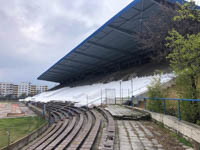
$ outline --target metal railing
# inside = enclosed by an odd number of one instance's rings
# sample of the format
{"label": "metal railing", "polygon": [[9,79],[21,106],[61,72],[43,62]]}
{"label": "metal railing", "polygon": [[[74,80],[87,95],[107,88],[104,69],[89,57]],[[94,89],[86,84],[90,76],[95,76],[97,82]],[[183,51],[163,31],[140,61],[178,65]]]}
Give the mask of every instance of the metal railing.
{"label": "metal railing", "polygon": [[194,102],[200,102],[200,99],[185,99],[177,98],[179,99],[175,98],[149,98],[145,97],[144,100],[145,109],[147,109],[147,100],[159,100],[163,101],[163,113],[166,114],[167,114],[166,103],[166,101],[169,101],[167,100],[172,101],[176,101],[178,102],[177,106],[178,104],[177,108],[178,106],[178,116],[179,120],[182,120],[181,113],[181,101]]}

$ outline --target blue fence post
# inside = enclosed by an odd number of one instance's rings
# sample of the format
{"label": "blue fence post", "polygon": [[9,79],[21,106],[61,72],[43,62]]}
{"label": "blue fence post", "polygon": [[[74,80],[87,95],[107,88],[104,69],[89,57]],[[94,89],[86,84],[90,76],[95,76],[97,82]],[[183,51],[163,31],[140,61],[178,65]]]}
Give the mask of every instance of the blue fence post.
{"label": "blue fence post", "polygon": [[164,114],[166,114],[166,100],[164,98]]}
{"label": "blue fence post", "polygon": [[87,110],[89,105],[88,104],[88,94],[87,97]]}
{"label": "blue fence post", "polygon": [[115,92],[115,106],[117,104],[116,101],[116,89]]}
{"label": "blue fence post", "polygon": [[179,117],[179,120],[181,120],[181,112],[180,108],[181,110],[180,105],[180,100],[178,100],[178,111],[179,115],[178,113]]}
{"label": "blue fence post", "polygon": [[131,97],[132,101],[132,105],[134,108],[134,96]]}
{"label": "blue fence post", "polygon": [[101,107],[103,103],[102,100],[102,88],[101,90]]}
{"label": "blue fence post", "polygon": [[50,109],[48,112],[48,124],[50,127],[51,123],[51,118]]}
{"label": "blue fence post", "polygon": [[46,111],[46,104],[44,104],[43,107],[43,115],[44,119],[45,117],[46,113],[45,115]]}
{"label": "blue fence post", "polygon": [[105,97],[106,105],[108,105],[107,98],[107,89],[105,89]]}

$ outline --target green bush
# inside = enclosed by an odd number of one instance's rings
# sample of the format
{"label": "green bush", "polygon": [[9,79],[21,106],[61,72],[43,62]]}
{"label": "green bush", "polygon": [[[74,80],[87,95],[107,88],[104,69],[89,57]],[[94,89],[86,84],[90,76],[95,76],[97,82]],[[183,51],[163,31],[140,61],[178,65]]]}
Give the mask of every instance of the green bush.
{"label": "green bush", "polygon": [[[153,81],[152,81],[150,86],[148,86],[148,94],[147,92],[148,97],[153,98],[161,98],[165,97],[164,91],[163,90],[161,86],[161,76],[153,78]],[[163,101],[161,100],[148,100],[147,105],[147,109],[155,112],[159,112],[159,113],[163,112]]]}
{"label": "green bush", "polygon": [[197,125],[200,125],[200,120],[198,120],[197,123]]}
{"label": "green bush", "polygon": [[[192,87],[192,82],[189,76],[188,75],[182,74],[177,77],[176,82],[177,92],[180,98],[189,99],[196,99],[199,94],[199,90],[198,88],[196,89]],[[182,101],[181,104],[181,113],[182,119],[189,122],[196,123],[199,117],[200,111],[200,102],[194,102],[186,101]],[[193,96],[196,95],[195,97]]]}

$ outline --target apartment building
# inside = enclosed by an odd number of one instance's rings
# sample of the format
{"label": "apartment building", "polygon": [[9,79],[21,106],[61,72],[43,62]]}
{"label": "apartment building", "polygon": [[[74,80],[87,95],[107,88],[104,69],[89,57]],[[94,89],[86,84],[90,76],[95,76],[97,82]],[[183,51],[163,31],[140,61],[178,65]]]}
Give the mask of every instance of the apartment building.
{"label": "apartment building", "polygon": [[4,82],[0,82],[0,95],[3,96],[12,95],[17,97],[17,94],[18,90],[17,85],[11,84],[13,83]]}
{"label": "apartment building", "polygon": [[38,94],[41,93],[46,92],[48,90],[48,86],[38,86],[37,85],[36,90]]}
{"label": "apartment building", "polygon": [[28,96],[33,96],[43,92],[46,92],[48,90],[48,86],[39,86],[33,85],[29,82],[23,82],[18,85],[11,83],[4,82],[0,82],[0,96],[6,97],[4,96],[12,95],[13,97]]}
{"label": "apartment building", "polygon": [[18,85],[14,85],[14,83],[12,89],[13,87],[13,94],[11,94],[15,97],[18,97]]}
{"label": "apartment building", "polygon": [[22,82],[22,83],[18,85],[18,97],[23,95],[26,96],[30,95],[31,85],[31,83],[27,82]]}
{"label": "apartment building", "polygon": [[29,93],[30,91],[30,96],[33,96],[39,93],[37,91],[37,86],[36,85],[32,85],[31,84],[30,89]]}

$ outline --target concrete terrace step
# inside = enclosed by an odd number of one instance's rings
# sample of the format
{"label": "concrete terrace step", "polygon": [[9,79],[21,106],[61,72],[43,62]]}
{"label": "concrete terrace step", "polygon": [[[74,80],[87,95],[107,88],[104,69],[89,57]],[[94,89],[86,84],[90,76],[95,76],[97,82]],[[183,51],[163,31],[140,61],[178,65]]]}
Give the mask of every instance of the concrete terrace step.
{"label": "concrete terrace step", "polygon": [[43,138],[49,134],[56,126],[56,124],[52,124],[48,129],[47,131],[46,131],[40,136],[35,140],[30,143],[24,147],[23,148],[22,150],[25,150],[34,145],[34,143],[38,142]]}
{"label": "concrete terrace step", "polygon": [[148,115],[148,113],[136,110],[130,109],[120,105],[108,105],[105,109],[110,112],[113,117],[119,120],[133,120],[148,119],[150,115],[149,113]]}
{"label": "concrete terrace step", "polygon": [[106,136],[104,140],[103,148],[101,149],[106,150],[113,150],[114,148],[115,139],[116,129],[114,118],[112,116],[108,111],[103,108],[98,108],[98,109],[103,115],[106,119],[108,121],[106,129]]}
{"label": "concrete terrace step", "polygon": [[66,106],[62,104],[56,103],[55,108],[52,102],[50,106],[50,103],[47,108],[52,114],[52,117],[56,118],[57,121],[41,136],[34,143],[30,143],[29,150],[168,150],[166,149],[175,150],[189,150],[189,148],[182,145],[172,137],[168,134],[163,131],[151,121],[145,121],[141,120],[150,114],[124,106],[114,105],[109,105],[105,108],[100,107],[88,109],[80,108],[72,106]]}
{"label": "concrete terrace step", "polygon": [[33,150],[37,148],[39,146],[49,138],[57,132],[62,125],[62,122],[58,122],[60,123],[57,123],[55,128],[48,134],[39,141],[35,143],[35,144],[28,148],[28,150]]}
{"label": "concrete terrace step", "polygon": [[67,149],[78,149],[81,145],[82,143],[85,139],[89,133],[92,127],[93,119],[92,120],[92,115],[89,111],[85,114],[87,114],[87,119],[88,117],[87,124],[86,122],[85,127],[81,133],[79,133],[79,134],[72,143],[71,143],[69,148]]}
{"label": "concrete terrace step", "polygon": [[91,112],[92,112],[95,118],[95,122],[92,128],[92,129],[84,142],[80,149],[83,150],[90,150],[92,148],[98,133],[99,129],[100,129],[101,121],[99,118],[99,117],[96,112],[97,111],[92,110]]}
{"label": "concrete terrace step", "polygon": [[76,119],[78,118],[74,117],[73,118],[71,122],[69,126],[68,124],[68,126],[61,134],[60,132],[56,139],[52,142],[50,142],[52,143],[48,145],[45,149],[49,150],[54,149],[58,144],[59,146],[59,144],[72,130],[75,125]]}
{"label": "concrete terrace step", "polygon": [[62,150],[66,148],[68,145],[69,147],[70,142],[73,140],[80,130],[82,125],[83,125],[84,119],[84,118],[83,114],[80,114],[80,119],[75,127],[72,131],[59,145],[55,150]]}
{"label": "concrete terrace step", "polygon": [[59,130],[46,141],[42,143],[43,144],[39,146],[36,150],[40,150],[45,148],[45,150],[47,146],[47,150],[49,145],[49,144],[53,142],[54,140],[58,138],[58,137],[64,130],[68,125],[69,121],[67,120],[65,120]]}

